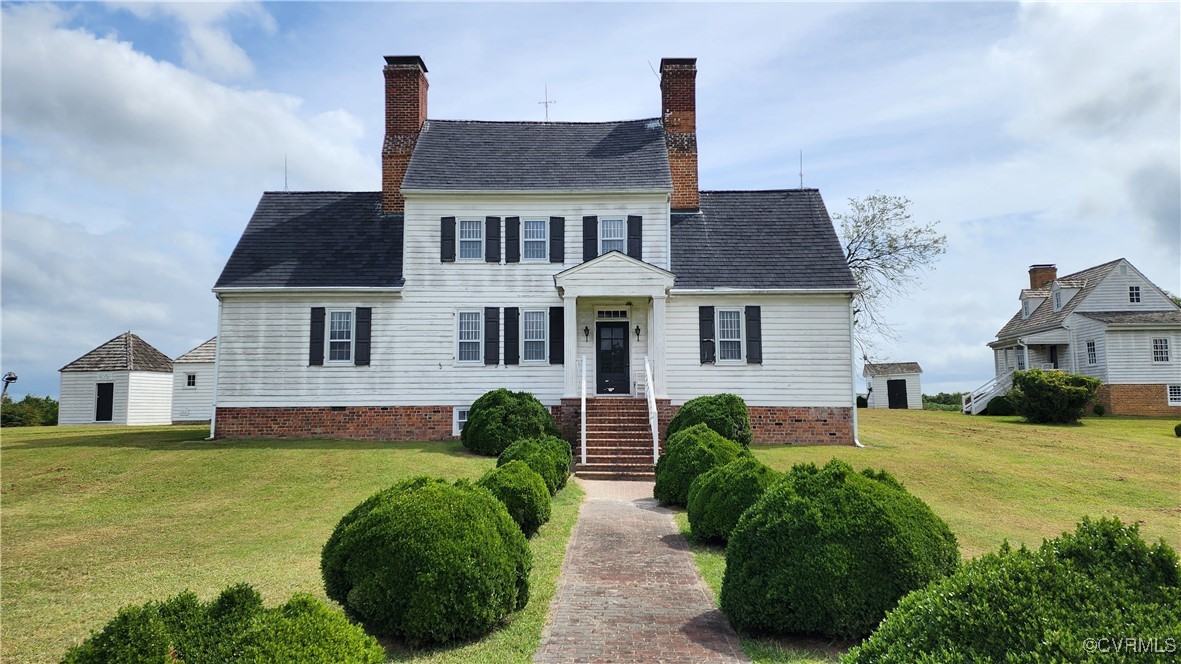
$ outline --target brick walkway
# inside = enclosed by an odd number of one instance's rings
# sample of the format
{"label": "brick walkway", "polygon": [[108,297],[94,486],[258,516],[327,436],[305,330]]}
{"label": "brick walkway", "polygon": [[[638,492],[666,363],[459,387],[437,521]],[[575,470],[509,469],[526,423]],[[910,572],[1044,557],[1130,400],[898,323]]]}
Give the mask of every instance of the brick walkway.
{"label": "brick walkway", "polygon": [[742,654],[734,630],[713,603],[710,591],[698,574],[685,540],[680,536],[671,512],[652,500],[653,483],[579,480],[587,495],[567,549],[557,593],[549,609],[547,624],[534,662],[622,663],[627,662],[749,662]]}

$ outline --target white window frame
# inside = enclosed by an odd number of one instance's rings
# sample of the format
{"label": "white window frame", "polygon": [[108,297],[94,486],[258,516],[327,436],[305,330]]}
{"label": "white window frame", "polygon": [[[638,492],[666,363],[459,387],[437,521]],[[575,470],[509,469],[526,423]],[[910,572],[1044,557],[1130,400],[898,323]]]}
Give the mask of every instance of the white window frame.
{"label": "white window frame", "polygon": [[[456,311],[455,324],[455,362],[460,365],[483,365],[484,359],[484,313],[482,309],[461,309]],[[476,333],[477,355],[476,359],[461,359],[461,343],[472,343],[474,341],[461,339],[463,314],[475,314],[477,323]]]}
{"label": "white window frame", "polygon": [[[520,323],[520,345],[519,350],[521,364],[548,364],[550,339],[549,330],[548,310],[536,309],[522,309]],[[541,321],[542,339],[531,339],[527,337],[528,326],[525,321],[530,314],[540,315]],[[541,341],[543,345],[542,350],[542,356],[538,358],[528,358],[526,352],[526,341],[531,342]]]}
{"label": "white window frame", "polygon": [[1087,362],[1089,366],[1097,365],[1097,348],[1095,340],[1087,340],[1085,345]]}
{"label": "white window frame", "polygon": [[1062,306],[1061,295],[1061,291],[1054,291],[1053,296],[1054,310],[1056,311],[1060,310]]}
{"label": "white window frame", "polygon": [[470,405],[464,406],[453,406],[453,435],[458,436],[461,434],[463,427],[466,423],[470,410]]}
{"label": "white window frame", "polygon": [[1166,398],[1168,406],[1181,406],[1181,384],[1170,384],[1166,386]]}
{"label": "white window frame", "polygon": [[1152,361],[1155,363],[1166,363],[1170,362],[1169,345],[1169,337],[1162,338],[1152,338]]}
{"label": "white window frame", "polygon": [[1028,299],[1024,299],[1022,302],[1022,318],[1027,319],[1031,313],[1029,305],[1030,303]]}
{"label": "white window frame", "polygon": [[185,374],[185,382],[184,389],[195,389],[197,386],[197,373],[187,372]]}
{"label": "white window frame", "polygon": [[[521,230],[520,234],[521,242],[521,260],[524,262],[548,262],[549,258],[549,219],[523,219],[521,223]],[[526,229],[530,223],[540,223],[542,230],[542,234],[541,238],[528,238]],[[527,248],[531,242],[534,243],[540,243],[542,247],[542,255],[532,257],[528,256]]]}
{"label": "white window frame", "polygon": [[1015,350],[1015,359],[1017,370],[1024,371],[1028,368],[1027,356],[1023,348],[1017,347]]}
{"label": "white window frame", "polygon": [[1128,299],[1129,303],[1142,303],[1142,295],[1140,286],[1128,286]]}
{"label": "white window frame", "polygon": [[[734,363],[743,363],[745,356],[745,324],[742,308],[720,308],[716,309],[715,324],[716,354],[716,362],[721,364]],[[722,338],[722,313],[733,313],[737,315],[737,338]],[[738,358],[723,358],[722,354],[723,342],[734,342],[738,342]]]}
{"label": "white window frame", "polygon": [[[456,254],[457,260],[464,261],[483,261],[485,257],[485,219],[460,219],[458,222],[456,235],[457,243],[457,249]],[[464,239],[463,234],[464,224],[472,224],[474,223],[478,232],[478,238],[470,238]],[[476,256],[464,256],[464,243],[466,242],[470,244],[478,241],[479,248]]]}
{"label": "white window frame", "polygon": [[[355,358],[356,324],[355,309],[336,308],[338,309],[327,309],[325,313],[324,350],[324,359],[325,365],[352,365]],[[332,340],[332,319],[334,313],[344,313],[349,315],[348,359],[332,359],[332,343],[340,343],[344,340]]]}
{"label": "white window frame", "polygon": [[[602,218],[599,224],[599,250],[598,255],[602,255],[610,251],[605,248],[606,242],[619,242],[622,244],[617,250],[626,254],[627,250],[627,218]],[[607,237],[606,233],[608,226],[608,222],[618,222],[621,232],[621,237]]]}

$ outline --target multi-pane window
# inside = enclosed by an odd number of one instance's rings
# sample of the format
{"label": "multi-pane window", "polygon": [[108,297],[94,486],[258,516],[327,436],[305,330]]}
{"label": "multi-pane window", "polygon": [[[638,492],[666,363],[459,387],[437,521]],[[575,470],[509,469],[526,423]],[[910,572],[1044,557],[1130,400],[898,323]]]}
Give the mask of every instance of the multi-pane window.
{"label": "multi-pane window", "polygon": [[1139,286],[1129,286],[1128,293],[1128,301],[1131,303],[1141,303],[1141,292]]}
{"label": "multi-pane window", "polygon": [[538,259],[543,260],[547,258],[547,222],[543,220],[524,220],[522,232],[523,254],[523,259]]}
{"label": "multi-pane window", "polygon": [[741,324],[741,312],[737,310],[719,310],[717,316],[718,360],[742,360],[741,340],[742,336]]}
{"label": "multi-pane window", "polygon": [[1181,384],[1167,385],[1168,401],[1168,405],[1181,405]]}
{"label": "multi-pane window", "polygon": [[1169,342],[1168,338],[1152,338],[1153,358],[1153,362],[1169,362]]}
{"label": "multi-pane window", "polygon": [[197,377],[195,373],[187,373],[186,376],[186,387],[192,388],[196,387],[197,381]]}
{"label": "multi-pane window", "polygon": [[482,311],[461,311],[458,315],[458,362],[478,362],[482,360]]}
{"label": "multi-pane window", "polygon": [[1015,349],[1017,369],[1024,371],[1026,368],[1026,360],[1024,350],[1020,348]]}
{"label": "multi-pane window", "polygon": [[484,222],[479,220],[461,220],[459,232],[459,259],[481,259],[483,255],[483,236]]}
{"label": "multi-pane window", "polygon": [[600,255],[614,250],[626,252],[626,224],[624,219],[603,219],[600,223]]}
{"label": "multi-pane window", "polygon": [[1060,310],[1062,305],[1061,302],[1061,291],[1055,291],[1053,295],[1054,307],[1055,311]]}
{"label": "multi-pane window", "polygon": [[457,408],[455,410],[455,426],[454,431],[457,436],[462,431],[468,418],[469,408]]}
{"label": "multi-pane window", "polygon": [[328,325],[328,362],[351,362],[353,346],[353,310],[345,311],[330,311]]}
{"label": "multi-pane window", "polygon": [[524,311],[523,316],[523,361],[542,361],[547,359],[546,334],[548,321],[547,312],[543,311]]}
{"label": "multi-pane window", "polygon": [[1097,364],[1097,353],[1095,341],[1086,341],[1086,356],[1088,365],[1093,365]]}

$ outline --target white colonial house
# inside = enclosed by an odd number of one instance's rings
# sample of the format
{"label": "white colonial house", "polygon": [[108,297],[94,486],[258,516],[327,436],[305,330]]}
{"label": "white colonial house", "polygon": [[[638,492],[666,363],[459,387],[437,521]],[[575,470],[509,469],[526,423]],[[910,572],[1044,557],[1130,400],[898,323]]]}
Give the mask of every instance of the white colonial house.
{"label": "white colonial house", "polygon": [[215,390],[215,363],[217,338],[214,337],[178,357],[174,363],[172,387],[172,423],[180,424],[207,423],[211,420]]}
{"label": "white colonial house", "polygon": [[531,392],[552,409],[569,440],[578,439],[582,414],[633,406],[664,423],[681,403],[701,395],[732,391],[750,405],[756,442],[853,444],[855,436],[854,381],[850,304],[855,285],[825,207],[817,190],[698,191],[694,59],[664,59],[661,64],[662,116],[648,120],[588,123],[428,120],[426,68],[419,56],[385,58],[386,129],[382,192],[265,192],[214,289],[220,304],[215,434],[230,437],[288,436],[437,440],[456,436],[470,404],[485,391],[500,387]]}
{"label": "white colonial house", "polygon": [[169,424],[171,420],[173,362],[169,357],[129,331],[106,342],[60,369],[59,425],[82,425],[105,424],[138,425]]}
{"label": "white colonial house", "polygon": [[1094,376],[1103,383],[1098,399],[1110,414],[1181,416],[1181,309],[1127,260],[1121,258],[1059,278],[1055,264],[1032,265],[1029,270],[1029,288],[1020,290],[1020,309],[997,334],[997,339],[988,344],[994,351],[995,378],[965,398],[964,412],[979,413],[986,409],[988,401],[1011,388],[1013,371],[1034,368],[1066,371]]}
{"label": "white colonial house", "polygon": [[887,409],[922,409],[921,373],[922,369],[917,362],[897,362],[895,363],[866,363],[862,372],[868,383],[867,404],[868,408]]}

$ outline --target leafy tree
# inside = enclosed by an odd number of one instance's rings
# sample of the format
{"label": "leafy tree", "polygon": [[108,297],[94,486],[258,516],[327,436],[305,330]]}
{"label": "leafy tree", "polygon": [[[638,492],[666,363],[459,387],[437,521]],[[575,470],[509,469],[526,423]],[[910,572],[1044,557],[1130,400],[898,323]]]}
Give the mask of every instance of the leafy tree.
{"label": "leafy tree", "polygon": [[1100,386],[1099,380],[1089,376],[1058,371],[1044,371],[1037,368],[1026,371],[1016,371],[1013,375],[1013,387],[1006,395],[1018,415],[1033,423],[1073,423],[1082,418],[1086,404],[1094,401]]}
{"label": "leafy tree", "polygon": [[58,420],[58,402],[50,397],[37,397],[30,395],[25,396],[20,402],[13,402],[10,396],[4,395],[0,403],[0,426],[4,427],[56,425]]}
{"label": "leafy tree", "polygon": [[1181,307],[1181,297],[1167,290],[1162,290],[1166,297],[1179,307]]}
{"label": "leafy tree", "polygon": [[946,236],[936,230],[937,221],[923,225],[913,220],[910,214],[911,201],[907,197],[875,193],[861,198],[849,198],[849,211],[832,215],[838,224],[847,262],[860,289],[854,299],[855,339],[864,359],[869,359],[874,334],[893,341],[897,336],[887,319],[887,306],[893,298],[910,293],[918,284],[922,272],[933,268],[937,258],[946,252]]}

